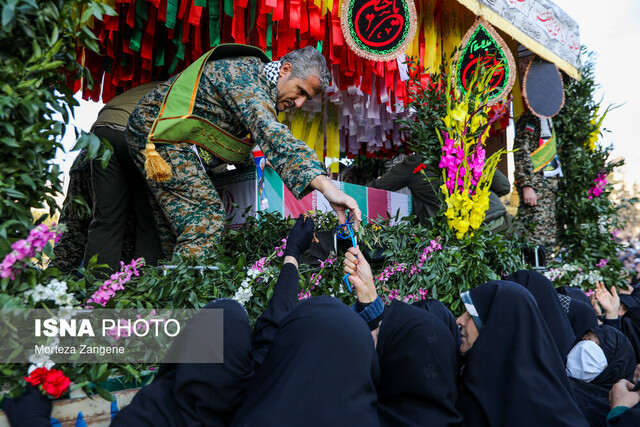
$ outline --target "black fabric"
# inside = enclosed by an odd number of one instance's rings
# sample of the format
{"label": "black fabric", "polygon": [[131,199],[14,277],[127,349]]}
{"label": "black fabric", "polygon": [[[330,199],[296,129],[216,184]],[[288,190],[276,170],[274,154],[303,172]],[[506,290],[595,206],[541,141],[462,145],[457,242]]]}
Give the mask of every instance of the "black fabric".
{"label": "black fabric", "polygon": [[50,427],[50,417],[52,410],[52,401],[39,390],[31,385],[27,385],[27,388],[24,394],[15,398],[4,398],[2,407],[10,423],[11,427]]}
{"label": "black fabric", "polygon": [[562,294],[581,301],[585,303],[590,305],[589,299],[586,295],[581,289],[575,287],[566,286],[560,287],[556,289],[558,293]]}
{"label": "black fabric", "polygon": [[633,407],[627,410],[620,416],[613,419],[608,422],[607,425],[613,427],[636,427],[640,426],[640,404],[638,404]]}
{"label": "black fabric", "polygon": [[627,311],[621,319],[621,330],[630,342],[634,350],[636,361],[636,363],[640,363],[640,307],[636,307]]}
{"label": "black fabric", "polygon": [[299,281],[298,269],[293,263],[288,263],[283,265],[274,289],[273,294],[266,309],[256,322],[254,329],[252,343],[252,353],[255,371],[261,366],[269,349],[269,347],[283,320],[290,311],[294,308],[298,301]]}
{"label": "black fabric", "polygon": [[[117,413],[112,422],[111,426],[176,426],[180,425],[199,426],[225,426],[229,424],[242,400],[245,388],[253,373],[253,367],[251,361],[251,331],[247,314],[240,304],[232,300],[218,300],[206,305],[204,309],[215,308],[223,309],[224,335],[223,351],[224,363],[198,363],[162,364],[157,379],[138,392],[130,404]],[[202,332],[202,325],[198,324],[198,317],[194,316],[193,320],[183,330],[172,346],[172,351],[189,352],[197,347],[201,354],[205,347],[212,355],[222,350],[213,347]]]}
{"label": "black fabric", "polygon": [[120,131],[101,125],[93,131],[98,137],[106,139],[113,146],[114,152],[106,168],[102,168],[100,160],[92,160],[91,165],[91,179],[93,187],[93,218],[89,226],[84,263],[88,263],[91,257],[98,254],[98,264],[108,264],[112,270],[119,271],[122,247],[129,209],[133,207],[135,215],[136,232],[135,258],[144,257],[147,264],[155,265],[164,257],[149,200],[149,192],[146,184],[129,154],[124,131]]}
{"label": "black fabric", "polygon": [[472,347],[466,354],[466,362],[463,368],[459,404],[464,426],[587,426],[586,422],[573,398],[563,362],[533,296],[523,287],[512,282],[493,281],[470,290],[470,296],[484,325]]}
{"label": "black fabric", "polygon": [[[634,297],[640,304],[640,286],[636,280],[636,282],[635,284],[632,283],[633,287],[634,285],[634,290],[632,291],[631,296]],[[638,280],[640,280],[640,279],[635,279]]]}
{"label": "black fabric", "polygon": [[530,271],[522,270],[505,277],[504,280],[514,282],[520,284],[532,294],[547,325],[560,354],[564,360],[571,349],[576,336],[567,317],[564,312],[554,287],[550,280],[541,274],[535,271]]}
{"label": "black fabric", "polygon": [[335,298],[327,297],[313,297],[299,303],[282,321],[272,341],[264,362],[249,385],[242,405],[233,421],[232,426],[379,426],[376,410],[377,399],[375,386],[379,373],[378,361],[371,334],[363,320],[351,309]]}
{"label": "black fabric", "polygon": [[287,239],[286,246],[284,252],[284,256],[291,256],[299,261],[302,254],[308,250],[313,239],[313,235],[315,227],[313,219],[309,218],[305,219],[304,215],[300,214],[291,230]]}
{"label": "black fabric", "polygon": [[608,394],[610,390],[573,378],[569,378],[575,399],[590,427],[603,427],[607,425],[606,418],[610,410]]}
{"label": "black fabric", "polygon": [[385,310],[385,317],[380,327],[377,349],[380,362],[381,377],[378,392],[380,422],[382,426],[416,426],[420,425],[447,426],[459,425],[461,418],[455,406],[457,395],[456,382],[457,370],[455,341],[441,320],[430,313],[418,307],[414,307],[395,299]]}
{"label": "black fabric", "polygon": [[602,317],[601,319],[602,323],[603,324],[614,328],[620,331],[622,330],[621,327],[621,318],[619,317],[615,319],[607,319],[606,317]]}
{"label": "black fabric", "polygon": [[629,309],[640,306],[640,301],[639,301],[631,295],[625,294],[621,294],[619,295],[621,303],[623,304]]}
{"label": "black fabric", "polygon": [[572,328],[577,338],[581,338],[586,330],[598,325],[597,317],[593,308],[590,304],[572,298],[567,315]]}
{"label": "black fabric", "polygon": [[589,383],[609,389],[618,381],[621,379],[631,380],[635,367],[635,355],[632,347],[628,339],[621,332],[614,328],[604,325],[600,325],[589,329],[597,335],[600,341],[600,346],[604,352],[607,361],[607,365],[603,372]]}
{"label": "black fabric", "polygon": [[426,300],[415,301],[412,305],[426,310],[444,323],[451,332],[455,342],[456,353],[457,351],[458,353],[461,342],[460,330],[456,323],[456,319],[452,312],[441,302],[435,299],[424,299]]}

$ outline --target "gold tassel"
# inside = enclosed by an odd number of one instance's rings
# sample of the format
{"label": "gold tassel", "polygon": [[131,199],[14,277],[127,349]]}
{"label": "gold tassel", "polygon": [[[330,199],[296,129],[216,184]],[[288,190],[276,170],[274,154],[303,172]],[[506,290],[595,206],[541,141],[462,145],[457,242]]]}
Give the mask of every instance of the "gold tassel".
{"label": "gold tassel", "polygon": [[154,181],[161,182],[168,181],[171,176],[171,167],[159,154],[156,150],[154,144],[148,141],[145,148],[142,152],[145,158],[145,168],[147,179],[156,180]]}

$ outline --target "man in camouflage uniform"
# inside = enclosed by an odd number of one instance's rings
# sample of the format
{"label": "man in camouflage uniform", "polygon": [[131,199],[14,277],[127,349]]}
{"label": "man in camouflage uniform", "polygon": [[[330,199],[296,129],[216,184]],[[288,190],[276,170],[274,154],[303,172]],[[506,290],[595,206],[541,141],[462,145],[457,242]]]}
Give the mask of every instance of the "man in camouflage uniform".
{"label": "man in camouflage uniform", "polygon": [[515,182],[520,200],[518,211],[518,218],[528,230],[531,226],[533,229],[528,235],[528,240],[531,245],[544,247],[547,251],[553,249],[556,243],[555,196],[559,179],[554,176],[546,177],[543,169],[535,173],[531,156],[533,152],[539,148],[541,135],[541,119],[528,111],[521,116],[516,125],[514,145],[515,176]]}
{"label": "man in camouflage uniform", "polygon": [[[307,100],[324,91],[330,82],[330,75],[323,56],[314,48],[308,47],[288,53],[281,60],[264,64],[257,56],[240,56],[208,61],[203,66],[201,76],[194,91],[193,115],[205,120],[238,139],[250,134],[254,143],[259,144],[265,155],[291,192],[299,199],[315,188],[323,193],[337,213],[341,222],[345,222],[345,209],[351,209],[358,222],[362,218],[356,202],[332,184],[326,175],[326,171],[313,150],[292,135],[288,128],[277,120],[277,112],[300,106]],[[202,157],[209,154],[197,148],[193,140],[156,145],[157,152],[172,169],[170,179],[160,182],[147,178],[147,182],[177,236],[174,254],[202,257],[211,256],[220,237],[225,218],[224,206],[205,170]],[[127,137],[131,154],[141,171],[144,171],[145,158],[144,153],[150,132],[161,111],[161,107],[175,77],[157,87],[143,98],[130,117],[127,130]],[[224,161],[213,159],[225,169]]]}

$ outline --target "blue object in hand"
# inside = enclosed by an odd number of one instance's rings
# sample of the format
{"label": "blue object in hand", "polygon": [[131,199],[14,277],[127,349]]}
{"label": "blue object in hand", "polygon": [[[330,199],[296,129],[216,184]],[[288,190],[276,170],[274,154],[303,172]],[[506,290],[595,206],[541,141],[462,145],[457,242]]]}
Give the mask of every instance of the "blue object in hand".
{"label": "blue object in hand", "polygon": [[[355,247],[357,246],[357,242],[354,231],[352,226],[353,224],[351,213],[347,217],[345,224],[340,224],[336,229],[336,234],[338,238],[346,240],[350,238],[352,242],[352,246]],[[352,291],[349,280],[348,281],[349,274],[345,274],[342,279],[346,286],[349,292],[353,292]]]}

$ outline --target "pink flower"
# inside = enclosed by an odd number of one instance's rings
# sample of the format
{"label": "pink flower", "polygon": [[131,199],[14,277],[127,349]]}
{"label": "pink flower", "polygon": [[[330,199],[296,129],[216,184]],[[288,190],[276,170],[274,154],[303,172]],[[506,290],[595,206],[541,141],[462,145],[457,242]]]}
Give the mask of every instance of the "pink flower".
{"label": "pink flower", "polygon": [[317,260],[320,262],[320,266],[321,268],[325,268],[326,266],[333,265],[337,258],[327,258],[327,259],[323,261],[321,260]]}
{"label": "pink flower", "polygon": [[34,256],[35,252],[32,246],[25,240],[19,240],[11,245],[12,249],[14,250],[16,254],[17,260],[20,260],[24,258],[30,258]]}
{"label": "pink flower", "polygon": [[9,278],[9,276],[12,280],[15,276],[14,272],[15,273],[13,269],[14,265],[18,259],[15,250],[7,254],[0,265],[0,278]]}
{"label": "pink flower", "polygon": [[596,265],[596,267],[601,268],[603,268],[608,264],[609,260],[607,259],[600,259],[600,260]]}
{"label": "pink flower", "polygon": [[304,291],[300,291],[298,295],[298,300],[302,300],[307,299],[311,297],[310,291],[308,290]]}
{"label": "pink flower", "polygon": [[117,291],[125,289],[124,284],[130,281],[134,274],[138,276],[136,267],[144,264],[141,258],[137,260],[132,260],[132,264],[126,265],[121,261],[121,271],[115,273],[111,275],[110,279],[106,280],[94,294],[87,301],[87,303],[95,303],[106,306],[110,299],[114,296]]}
{"label": "pink flower", "polygon": [[267,257],[262,257],[262,258],[255,262],[250,269],[250,270],[254,270],[260,273],[265,270],[264,269],[267,264],[268,266]]}

